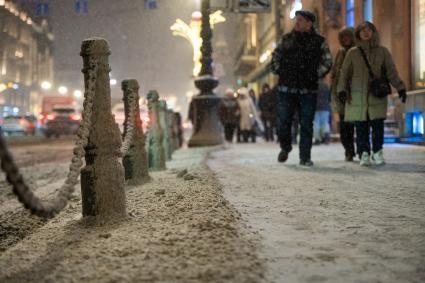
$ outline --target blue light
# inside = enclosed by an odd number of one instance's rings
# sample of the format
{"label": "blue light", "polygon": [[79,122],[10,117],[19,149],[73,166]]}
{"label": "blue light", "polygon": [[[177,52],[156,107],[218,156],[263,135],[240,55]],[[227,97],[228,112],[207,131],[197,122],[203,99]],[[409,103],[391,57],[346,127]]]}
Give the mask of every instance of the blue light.
{"label": "blue light", "polygon": [[424,124],[423,113],[421,112],[412,112],[412,134],[415,135],[423,135],[424,133]]}
{"label": "blue light", "polygon": [[346,5],[346,25],[349,27],[354,27],[355,23],[355,13],[354,4],[354,0],[347,0]]}
{"label": "blue light", "polygon": [[363,13],[364,21],[374,22],[373,21],[373,0],[363,0]]}

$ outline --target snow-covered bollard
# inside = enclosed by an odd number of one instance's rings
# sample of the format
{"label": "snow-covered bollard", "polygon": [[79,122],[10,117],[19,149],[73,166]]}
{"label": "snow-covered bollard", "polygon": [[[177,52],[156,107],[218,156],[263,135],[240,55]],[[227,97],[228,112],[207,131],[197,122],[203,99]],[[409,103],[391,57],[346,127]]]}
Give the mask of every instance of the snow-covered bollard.
{"label": "snow-covered bollard", "polygon": [[81,186],[82,194],[83,216],[97,216],[105,219],[124,216],[126,213],[126,206],[124,186],[124,171],[119,159],[121,155],[121,141],[120,132],[118,126],[115,122],[111,112],[111,101],[109,73],[110,69],[108,59],[110,52],[108,44],[106,40],[101,38],[91,38],[83,41],[81,49],[81,55],[83,59],[84,66],[83,70],[85,83],[85,107],[92,102],[92,107],[87,107],[91,110],[91,115],[87,146],[85,148],[85,155],[86,165],[81,171]]}
{"label": "snow-covered bollard", "polygon": [[171,153],[172,155],[171,148],[171,144],[169,126],[169,122],[167,108],[167,104],[165,100],[160,100],[159,102],[160,122],[164,135],[163,144],[165,152],[165,157],[167,161],[171,160]]}
{"label": "snow-covered bollard", "polygon": [[131,79],[122,81],[123,98],[125,114],[124,127],[124,131],[123,136],[126,149],[123,153],[123,162],[126,182],[131,185],[140,185],[149,181],[150,177],[148,171],[148,162],[147,153],[145,147],[145,143],[146,137],[143,131],[142,125],[142,121],[140,117],[139,96],[138,92],[139,90],[139,85],[137,81],[138,80]]}
{"label": "snow-covered bollard", "polygon": [[166,170],[165,157],[165,152],[163,144],[164,134],[160,124],[159,95],[157,91],[151,90],[147,95],[149,114],[151,121],[151,126],[148,133],[149,141],[149,168],[154,171]]}

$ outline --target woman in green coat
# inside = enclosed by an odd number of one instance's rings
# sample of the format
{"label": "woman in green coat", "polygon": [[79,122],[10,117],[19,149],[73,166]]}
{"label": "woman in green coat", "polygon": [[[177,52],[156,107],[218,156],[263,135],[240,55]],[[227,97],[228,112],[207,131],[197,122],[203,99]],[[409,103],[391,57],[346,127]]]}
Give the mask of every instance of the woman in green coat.
{"label": "woman in green coat", "polygon": [[[377,77],[381,76],[381,70],[384,69],[388,80],[393,87],[397,90],[404,104],[406,97],[405,85],[399,77],[391,55],[387,48],[380,45],[379,40],[379,35],[375,26],[369,22],[364,22],[357,27],[355,31],[356,45],[348,51],[343,63],[337,89],[340,99],[345,100],[345,121],[354,121],[355,123],[358,152],[360,156],[360,165],[365,166],[370,165],[370,156],[376,165],[386,164],[383,155],[384,131],[384,121],[386,117],[388,101],[387,97],[379,98],[372,95],[369,91],[369,84],[370,80],[368,68],[362,56],[360,48],[363,49],[370,64],[373,74]],[[372,157],[369,140],[370,128],[372,129]]]}

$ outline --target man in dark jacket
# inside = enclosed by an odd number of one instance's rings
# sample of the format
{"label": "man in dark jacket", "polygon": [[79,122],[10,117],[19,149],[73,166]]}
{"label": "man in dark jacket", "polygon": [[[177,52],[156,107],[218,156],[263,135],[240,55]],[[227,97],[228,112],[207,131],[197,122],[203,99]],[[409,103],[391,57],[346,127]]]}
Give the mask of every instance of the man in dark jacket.
{"label": "man in dark jacket", "polygon": [[265,83],[262,88],[262,92],[259,99],[259,106],[261,113],[261,117],[264,127],[264,133],[266,141],[274,141],[274,134],[276,126],[277,114],[277,94],[271,90],[269,84]]}
{"label": "man in dark jacket", "polygon": [[219,109],[219,114],[220,120],[224,128],[225,136],[225,140],[230,143],[233,141],[233,137],[235,129],[237,128],[239,123],[240,113],[239,105],[232,89],[227,89],[224,96],[220,102]]}
{"label": "man in dark jacket", "polygon": [[294,112],[298,111],[300,122],[300,165],[305,166],[312,166],[311,153],[313,130],[313,122],[316,105],[316,95],[318,87],[318,80],[326,75],[329,71],[332,65],[332,57],[327,43],[324,37],[318,34],[313,26],[315,19],[314,14],[308,11],[296,11],[296,20],[294,29],[289,33],[284,35],[273,53],[272,62],[272,71],[279,76],[279,85],[278,89],[279,93],[278,101],[279,131],[279,138],[281,150],[278,157],[278,162],[286,162],[289,153],[292,149],[291,142],[291,128]]}

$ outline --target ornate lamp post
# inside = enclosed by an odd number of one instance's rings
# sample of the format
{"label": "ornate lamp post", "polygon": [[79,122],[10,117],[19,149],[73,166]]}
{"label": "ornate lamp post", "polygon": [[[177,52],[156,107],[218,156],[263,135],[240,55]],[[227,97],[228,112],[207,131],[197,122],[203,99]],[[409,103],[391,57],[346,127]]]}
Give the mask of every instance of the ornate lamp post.
{"label": "ornate lamp post", "polygon": [[200,91],[199,95],[193,97],[189,111],[189,117],[192,121],[193,125],[193,133],[188,145],[190,147],[209,146],[216,145],[223,143],[223,140],[221,132],[221,126],[219,122],[218,110],[220,99],[213,93],[213,89],[218,86],[219,82],[218,79],[213,76],[212,59],[212,46],[211,41],[212,35],[212,31],[210,23],[210,0],[202,0],[201,13],[202,11],[202,19],[201,34],[202,42],[201,51],[202,55],[201,62],[202,65],[201,70],[198,76],[195,80],[195,85]]}

